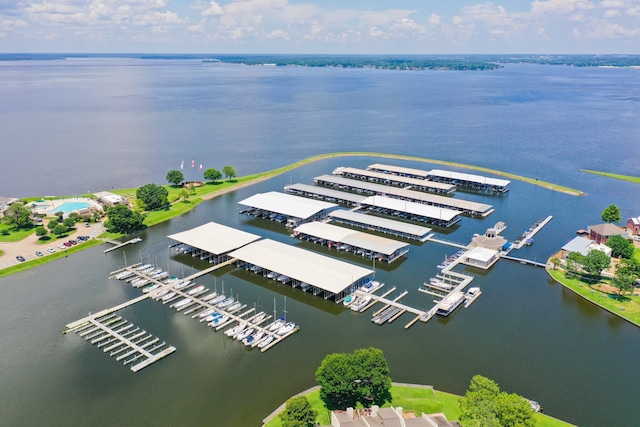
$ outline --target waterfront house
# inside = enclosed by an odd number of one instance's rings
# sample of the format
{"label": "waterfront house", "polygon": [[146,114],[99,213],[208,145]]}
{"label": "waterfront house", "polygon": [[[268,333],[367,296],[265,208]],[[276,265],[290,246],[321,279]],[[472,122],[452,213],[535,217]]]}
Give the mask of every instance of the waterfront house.
{"label": "waterfront house", "polygon": [[639,217],[629,218],[627,222],[627,232],[633,235],[640,235],[640,215]]}
{"label": "waterfront house", "polygon": [[603,223],[605,224],[592,225],[588,227],[589,233],[589,238],[597,243],[605,244],[610,237],[614,235],[620,235],[624,237],[624,238],[628,238],[628,234],[623,228],[611,223]]}
{"label": "waterfront house", "polygon": [[577,252],[585,256],[592,250],[599,250],[603,252],[608,256],[610,256],[612,251],[607,245],[601,244],[595,242],[585,237],[577,236],[561,248],[561,258],[566,259],[570,252]]}
{"label": "waterfront house", "polygon": [[17,201],[19,201],[20,200],[16,198],[12,198],[4,197],[0,196],[0,217],[3,217],[5,212],[11,204]]}
{"label": "waterfront house", "polygon": [[126,205],[128,203],[127,199],[119,195],[109,192],[104,191],[93,194],[98,200],[101,204],[107,207],[112,207],[116,205],[122,204]]}
{"label": "waterfront house", "polygon": [[458,422],[452,422],[447,420],[446,416],[442,413],[416,415],[415,411],[403,411],[402,407],[396,407],[380,408],[374,404],[374,407],[357,410],[351,409],[331,411],[331,427],[368,427],[372,426],[387,427],[450,427],[459,426]]}

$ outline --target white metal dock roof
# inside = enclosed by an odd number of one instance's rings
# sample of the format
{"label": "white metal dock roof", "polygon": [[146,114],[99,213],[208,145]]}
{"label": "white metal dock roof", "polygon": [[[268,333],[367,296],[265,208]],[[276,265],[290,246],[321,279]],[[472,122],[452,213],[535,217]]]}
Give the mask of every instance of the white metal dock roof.
{"label": "white metal dock roof", "polygon": [[260,236],[220,224],[214,222],[210,222],[192,229],[167,236],[169,238],[188,245],[217,255],[223,254],[257,240],[261,238]]}
{"label": "white metal dock roof", "polygon": [[369,177],[381,180],[385,180],[392,181],[409,185],[428,187],[448,193],[455,190],[455,185],[404,176],[400,175],[396,175],[380,172],[349,167],[341,167],[336,169],[336,173],[340,175],[345,174],[350,174],[358,176]]}
{"label": "white metal dock roof", "polygon": [[469,174],[451,171],[436,169],[432,169],[429,174],[431,176],[436,176],[451,179],[463,181],[473,182],[486,185],[491,185],[503,187],[508,186],[511,182],[508,180],[500,179],[482,176],[481,175]]}
{"label": "white metal dock roof", "polygon": [[374,170],[386,170],[395,173],[403,175],[412,176],[420,176],[424,179],[428,179],[429,171],[417,169],[402,167],[390,165],[376,163],[368,166],[367,169]]}
{"label": "white metal dock roof", "polygon": [[494,211],[491,205],[464,200],[433,194],[426,193],[378,184],[331,175],[323,175],[318,177],[314,178],[314,182],[324,182],[340,186],[347,186],[353,188],[360,188],[368,191],[386,195],[393,197],[413,200],[419,203],[434,204],[439,204],[454,209],[471,212],[485,216]]}
{"label": "white metal dock roof", "polygon": [[459,216],[460,212],[455,210],[427,205],[383,196],[371,196],[362,202],[363,205],[379,207],[421,216],[448,222]]}
{"label": "white metal dock roof", "polygon": [[229,255],[244,261],[281,274],[327,291],[337,294],[348,288],[353,283],[374,273],[374,271],[309,251],[268,239],[264,239],[248,245],[232,252]]}
{"label": "white metal dock roof", "polygon": [[427,235],[432,229],[430,228],[408,223],[385,218],[378,217],[348,210],[335,210],[328,215],[332,217],[369,225],[387,229],[407,234],[421,237]]}
{"label": "white metal dock roof", "polygon": [[296,183],[285,187],[285,191],[289,192],[289,189],[296,191],[305,192],[333,198],[337,200],[344,200],[349,201],[353,203],[359,203],[367,197],[363,196],[352,193],[335,190],[330,188],[311,185],[306,184]]}
{"label": "white metal dock roof", "polygon": [[391,239],[333,225],[317,221],[303,224],[294,229],[294,233],[302,233],[330,241],[344,243],[354,247],[365,249],[385,255],[392,255],[397,251],[410,245],[409,244]]}
{"label": "white metal dock roof", "polygon": [[260,193],[254,195],[239,202],[239,204],[271,212],[282,214],[291,217],[305,219],[310,217],[324,210],[333,208],[339,206],[335,204],[273,191],[272,192]]}

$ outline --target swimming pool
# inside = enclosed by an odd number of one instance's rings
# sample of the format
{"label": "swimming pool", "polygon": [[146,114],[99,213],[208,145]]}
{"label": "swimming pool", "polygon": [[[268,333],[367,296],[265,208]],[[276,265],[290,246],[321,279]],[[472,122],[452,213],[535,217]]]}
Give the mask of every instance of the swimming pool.
{"label": "swimming pool", "polygon": [[48,212],[55,213],[59,212],[68,213],[78,210],[86,208],[92,206],[91,203],[87,202],[79,201],[74,202],[66,202],[59,206],[55,208],[49,210]]}

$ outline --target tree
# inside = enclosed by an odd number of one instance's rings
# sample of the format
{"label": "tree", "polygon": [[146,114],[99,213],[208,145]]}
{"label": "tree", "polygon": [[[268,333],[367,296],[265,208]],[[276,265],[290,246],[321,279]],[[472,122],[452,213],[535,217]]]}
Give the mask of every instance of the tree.
{"label": "tree", "polygon": [[618,298],[625,292],[631,290],[638,279],[640,275],[638,270],[639,264],[635,259],[624,259],[616,265],[616,272],[612,281],[612,285],[618,288]]}
{"label": "tree", "polygon": [[72,226],[74,226],[76,222],[73,218],[69,217],[63,220],[63,225],[69,229],[74,227]]}
{"label": "tree", "polygon": [[620,210],[616,205],[612,204],[603,210],[601,217],[604,222],[613,223],[619,222],[621,219],[621,215]]}
{"label": "tree", "polygon": [[179,185],[183,180],[184,182],[184,177],[183,173],[179,170],[171,170],[167,173],[166,178],[166,180],[170,183],[175,185]]}
{"label": "tree", "polygon": [[63,235],[68,232],[68,228],[63,225],[58,223],[54,228],[52,231],[53,234],[59,237]]}
{"label": "tree", "polygon": [[391,400],[390,389],[392,379],[388,376],[389,368],[381,350],[373,348],[355,350],[352,354],[333,353],[325,357],[315,374],[317,382],[321,385],[320,394],[321,398],[329,409],[344,409],[348,407],[354,407],[359,403],[367,407],[374,404],[381,405]]}
{"label": "tree", "polygon": [[31,211],[24,203],[18,202],[13,202],[7,209],[4,213],[5,223],[13,226],[18,229],[27,227],[31,225],[31,218],[30,220]]}
{"label": "tree", "polygon": [[204,179],[211,181],[215,181],[220,179],[223,175],[220,171],[214,168],[210,168],[204,171]]}
{"label": "tree", "polygon": [[632,241],[623,237],[619,235],[613,235],[607,240],[606,245],[612,249],[611,256],[618,258],[632,259],[634,252],[634,245]]}
{"label": "tree", "polygon": [[509,394],[501,391],[497,383],[483,376],[477,375],[472,378],[464,398],[460,400],[461,419],[465,426],[489,427],[513,427],[517,426],[528,427],[535,426],[534,411],[526,400],[516,394]]}
{"label": "tree", "polygon": [[48,222],[47,227],[49,230],[53,231],[58,224],[59,226],[59,222],[55,219],[53,219]]}
{"label": "tree", "polygon": [[286,408],[280,415],[283,427],[310,427],[314,426],[318,413],[314,410],[305,396],[299,396],[289,399],[286,403]]}
{"label": "tree", "polygon": [[550,261],[552,265],[554,270],[556,270],[561,263],[561,261],[560,259],[556,257],[552,257],[550,260]]}
{"label": "tree", "polygon": [[42,237],[48,234],[48,230],[43,226],[37,226],[35,232],[36,236],[41,237]]}
{"label": "tree", "polygon": [[603,252],[595,249],[590,251],[584,258],[582,265],[584,269],[589,275],[596,276],[600,276],[601,271],[609,267],[611,263],[611,258]]}
{"label": "tree", "polygon": [[152,184],[147,184],[137,189],[136,193],[136,197],[141,200],[147,210],[156,210],[169,205],[168,198],[168,191],[166,188],[150,183]]}
{"label": "tree", "polygon": [[235,178],[236,176],[236,171],[234,167],[229,165],[225,166],[224,166],[222,171],[226,178],[227,177],[229,179]]}
{"label": "tree", "polygon": [[105,227],[110,231],[118,233],[123,233],[127,234],[143,228],[144,216],[143,216],[137,212],[133,211],[126,206],[122,205],[117,205],[108,209],[107,212],[108,219],[105,223]]}

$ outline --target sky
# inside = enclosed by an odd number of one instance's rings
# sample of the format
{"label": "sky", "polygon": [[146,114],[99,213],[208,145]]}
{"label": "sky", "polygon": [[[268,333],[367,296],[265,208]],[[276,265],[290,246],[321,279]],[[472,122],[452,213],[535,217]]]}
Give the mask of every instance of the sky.
{"label": "sky", "polygon": [[640,0],[501,0],[493,1],[459,0],[194,0],[0,0],[0,52],[9,53],[15,52],[178,53],[326,53],[395,54],[528,53],[551,54],[555,53],[640,54]]}

